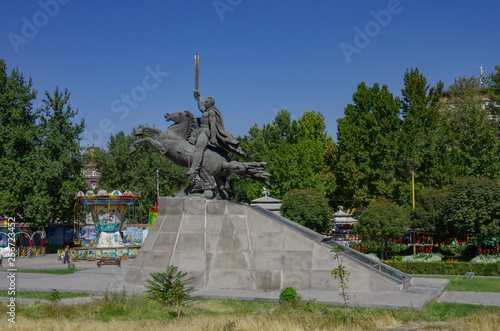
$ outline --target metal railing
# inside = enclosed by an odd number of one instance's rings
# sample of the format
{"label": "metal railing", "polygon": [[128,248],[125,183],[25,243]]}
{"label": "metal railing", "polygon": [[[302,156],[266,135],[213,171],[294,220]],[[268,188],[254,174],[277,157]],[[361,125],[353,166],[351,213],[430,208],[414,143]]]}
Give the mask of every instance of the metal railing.
{"label": "metal railing", "polygon": [[332,247],[338,248],[342,253],[351,258],[357,260],[365,265],[369,267],[377,270],[390,277],[402,282],[410,281],[411,277],[408,275],[394,268],[390,267],[383,263],[358,252],[355,250],[339,243],[329,238],[325,238],[322,242]]}

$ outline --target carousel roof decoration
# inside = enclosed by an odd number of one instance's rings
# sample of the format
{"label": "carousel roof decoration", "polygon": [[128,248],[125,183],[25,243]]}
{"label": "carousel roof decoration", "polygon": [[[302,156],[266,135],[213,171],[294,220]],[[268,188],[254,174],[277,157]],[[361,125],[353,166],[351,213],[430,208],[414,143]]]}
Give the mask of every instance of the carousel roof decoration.
{"label": "carousel roof decoration", "polygon": [[134,200],[141,198],[141,192],[135,192],[133,193],[129,190],[124,191],[123,193],[118,190],[113,190],[110,194],[105,190],[99,190],[96,194],[93,190],[88,190],[85,194],[81,191],[77,192],[75,197],[80,203],[85,204],[108,204],[129,203],[133,203]]}

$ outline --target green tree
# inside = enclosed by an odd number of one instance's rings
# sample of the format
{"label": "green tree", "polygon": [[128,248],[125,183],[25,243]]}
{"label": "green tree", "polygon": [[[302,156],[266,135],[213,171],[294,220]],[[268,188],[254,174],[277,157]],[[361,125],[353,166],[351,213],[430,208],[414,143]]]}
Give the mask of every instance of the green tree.
{"label": "green tree", "polygon": [[285,217],[310,229],[319,233],[327,233],[331,228],[332,211],[329,206],[328,201],[320,191],[313,189],[294,189],[287,193],[283,199],[280,210],[281,214]]}
{"label": "green tree", "polygon": [[374,201],[364,209],[356,225],[354,227],[354,233],[364,240],[370,238],[381,243],[381,260],[387,255],[387,243],[390,238],[402,236],[407,230],[410,223],[410,219],[408,210],[393,203],[385,199]]}
{"label": "green tree", "polygon": [[353,95],[354,104],[349,104],[345,109],[345,116],[337,120],[338,126],[338,159],[335,169],[337,185],[336,197],[347,202],[352,202],[353,206],[358,207],[370,199],[378,197],[396,198],[398,194],[398,189],[400,182],[396,175],[396,168],[398,157],[397,138],[401,125],[401,121],[399,117],[399,100],[390,93],[384,84],[381,89],[377,83],[371,88],[364,83],[359,84],[357,90]]}
{"label": "green tree", "polygon": [[453,187],[447,195],[444,204],[442,216],[445,224],[449,229],[453,235],[464,238],[468,234],[472,234],[477,242],[478,252],[484,240],[500,236],[500,180],[481,178],[471,178],[462,180]]}
{"label": "green tree", "polygon": [[[283,109],[277,115],[271,124],[267,124],[260,128],[256,125],[251,127],[248,135],[238,138],[243,149],[247,154],[247,160],[268,162],[265,170],[271,174],[269,180],[271,184],[271,194],[277,198],[281,198],[289,191],[298,188],[314,187],[329,196],[335,187],[335,177],[326,163],[331,161],[331,151],[335,150],[333,139],[326,132],[323,115],[313,111],[307,111],[298,119],[292,121],[289,112]],[[230,181],[235,194],[233,199],[239,201],[249,201],[261,196],[262,184],[249,180],[232,176]],[[235,159],[244,160],[243,158],[234,157]]]}
{"label": "green tree", "polygon": [[488,109],[492,114],[497,116],[500,115],[500,66],[495,66],[496,72],[490,74],[487,79],[486,89],[487,97],[492,101],[488,105]]}
{"label": "green tree", "polygon": [[33,101],[36,97],[36,91],[32,87],[32,79],[25,79],[24,75],[15,68],[7,75],[7,67],[4,61],[0,59],[0,213],[9,217],[21,217],[28,221],[30,215],[25,215],[24,211],[28,203],[25,198],[32,193],[32,185],[39,179],[38,170],[36,166],[36,149],[39,142],[36,125],[36,115],[33,111]]}
{"label": "green tree", "polygon": [[[135,216],[142,220],[148,220],[148,209],[152,208],[157,200],[157,181],[156,170],[158,167],[159,175],[159,191],[160,195],[167,196],[179,191],[189,184],[189,178],[184,175],[186,169],[175,164],[167,158],[158,153],[154,152],[149,146],[143,145],[139,146],[134,154],[129,154],[129,149],[132,143],[136,138],[135,136],[136,128],[130,134],[126,135],[121,131],[115,135],[111,135],[107,148],[107,150],[97,149],[91,157],[96,164],[101,175],[99,187],[109,192],[116,189],[121,191],[128,190],[141,192],[142,197],[138,203]],[[154,137],[152,133],[145,133],[144,136]]]}
{"label": "green tree", "polygon": [[443,220],[443,214],[444,202],[446,197],[447,191],[436,189],[425,189],[416,195],[416,206],[415,211],[412,216],[411,229],[418,229],[431,232],[435,242],[443,242],[446,238],[448,231],[445,226]]}
{"label": "green tree", "polygon": [[46,97],[43,101],[44,106],[39,111],[39,121],[38,130],[39,143],[37,150],[35,163],[37,167],[37,173],[38,179],[32,184],[33,192],[26,197],[27,203],[24,213],[32,218],[35,225],[46,226],[52,219],[66,222],[73,221],[74,213],[75,193],[84,189],[84,180],[81,172],[83,159],[82,149],[79,145],[80,136],[84,129],[84,123],[83,119],[78,123],[73,123],[73,119],[77,115],[77,111],[73,110],[69,103],[70,93],[66,90],[61,93],[57,87],[52,95],[46,92]]}
{"label": "green tree", "polygon": [[497,129],[497,135],[500,140],[500,66],[495,66],[496,72],[492,73],[487,77],[486,82],[486,96],[490,101],[487,107],[487,111],[489,112],[489,115],[496,125]]}
{"label": "green tree", "polygon": [[5,216],[20,217],[25,221],[30,222],[33,227],[45,227],[52,220],[67,221],[73,220],[75,192],[83,188],[83,181],[80,174],[82,162],[81,151],[79,145],[80,135],[84,128],[84,122],[72,123],[77,111],[71,109],[69,102],[69,91],[60,92],[57,87],[53,95],[46,92],[42,108],[33,112],[33,102],[36,98],[36,91],[32,89],[32,80],[27,80],[16,68],[7,76],[7,68],[4,61],[0,59],[0,206],[0,210]]}
{"label": "green tree", "polygon": [[454,84],[450,86],[448,93],[449,97],[447,111],[449,117],[452,137],[450,144],[447,148],[451,151],[452,162],[458,166],[456,177],[482,176],[500,179],[500,140],[498,134],[498,124],[494,121],[488,118],[488,114],[482,107],[482,99],[484,94],[479,87],[478,79],[473,77],[457,79]]}
{"label": "green tree", "polygon": [[398,141],[399,156],[398,161],[398,175],[404,182],[400,195],[401,203],[410,204],[412,191],[410,172],[415,171],[418,184],[417,188],[424,187],[429,188],[433,187],[440,188],[447,187],[453,183],[450,176],[452,165],[450,161],[450,154],[447,148],[447,142],[449,142],[449,125],[440,112],[441,106],[440,100],[442,96],[443,83],[439,82],[434,88],[429,86],[425,77],[415,68],[404,74],[404,86],[402,90],[401,109],[403,120]]}

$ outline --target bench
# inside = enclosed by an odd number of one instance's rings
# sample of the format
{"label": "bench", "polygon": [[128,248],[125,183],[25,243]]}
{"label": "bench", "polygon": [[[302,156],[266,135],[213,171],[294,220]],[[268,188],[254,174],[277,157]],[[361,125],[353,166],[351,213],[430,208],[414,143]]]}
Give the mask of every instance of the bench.
{"label": "bench", "polygon": [[116,265],[121,268],[121,259],[119,258],[102,258],[97,261],[97,268],[100,268],[102,264],[103,265]]}

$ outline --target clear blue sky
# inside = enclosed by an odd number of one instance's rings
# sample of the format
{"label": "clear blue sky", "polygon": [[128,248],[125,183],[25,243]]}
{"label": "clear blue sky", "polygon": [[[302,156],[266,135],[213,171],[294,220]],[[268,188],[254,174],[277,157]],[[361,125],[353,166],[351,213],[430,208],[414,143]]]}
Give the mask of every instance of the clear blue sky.
{"label": "clear blue sky", "polygon": [[500,65],[500,3],[496,1],[427,1],[419,0],[361,1],[233,0],[111,1],[42,0],[38,1],[3,1],[0,16],[0,56],[10,68],[16,67],[33,79],[34,86],[39,92],[38,107],[45,91],[52,91],[57,87],[71,91],[71,106],[79,110],[79,117],[85,118],[86,128],[82,146],[90,146],[93,135],[98,146],[106,146],[110,134],[122,130],[126,133],[141,123],[165,128],[164,113],[188,109],[199,115],[193,95],[193,55],[200,53],[200,89],[204,97],[213,96],[223,115],[226,128],[236,136],[246,134],[252,125],[270,123],[279,109],[286,108],[296,118],[306,110],[314,110],[324,114],[327,132],[335,138],[337,133],[336,120],[344,116],[344,110],[360,82],[386,84],[394,95],[400,95],[405,69],[418,67],[433,86],[441,79],[448,87],[457,77],[479,75],[479,65],[483,65],[485,73],[493,72],[495,65]]}

